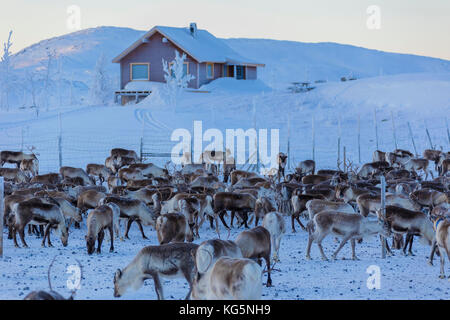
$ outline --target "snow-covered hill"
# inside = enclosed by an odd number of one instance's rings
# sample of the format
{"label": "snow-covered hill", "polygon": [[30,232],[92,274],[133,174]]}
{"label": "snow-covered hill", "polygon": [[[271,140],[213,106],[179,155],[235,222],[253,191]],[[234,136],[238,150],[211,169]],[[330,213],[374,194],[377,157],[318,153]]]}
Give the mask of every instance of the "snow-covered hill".
{"label": "snow-covered hill", "polygon": [[[413,73],[424,72],[435,73],[450,72],[450,61],[412,55],[390,53],[334,43],[308,43],[260,39],[224,39],[226,43],[239,53],[266,64],[265,68],[260,68],[260,79],[270,86],[284,89],[289,82],[307,80],[311,81],[320,80],[338,81],[343,76],[367,77],[405,73]],[[49,52],[53,52],[57,55],[51,66],[51,73],[55,74],[61,71],[57,78],[61,77],[65,81],[78,81],[80,87],[88,88],[92,77],[92,71],[99,56],[103,53],[109,61],[141,36],[145,32],[128,28],[112,27],[99,27],[80,31],[42,41],[24,49],[13,56],[12,61],[13,67],[17,73],[24,75],[31,70],[42,70],[46,68]],[[117,80],[119,70],[118,65],[109,62],[106,68],[112,79]]]}

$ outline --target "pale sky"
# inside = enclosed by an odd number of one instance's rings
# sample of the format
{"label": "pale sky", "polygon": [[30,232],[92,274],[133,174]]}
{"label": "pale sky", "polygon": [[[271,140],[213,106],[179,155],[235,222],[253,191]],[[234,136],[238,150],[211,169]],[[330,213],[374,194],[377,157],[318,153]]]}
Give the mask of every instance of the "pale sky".
{"label": "pale sky", "polygon": [[[0,11],[0,43],[6,40],[9,30],[13,29],[13,52],[44,39],[72,32],[67,26],[68,17],[67,8],[72,5],[80,6],[81,29],[102,26],[128,27],[141,30],[148,30],[155,25],[180,26],[188,26],[189,22],[197,22],[198,28],[208,30],[217,37],[226,38],[234,37],[263,38],[309,42],[334,42],[393,52],[408,53],[441,58],[450,60],[450,0],[119,0],[9,0],[2,3]],[[366,11],[371,4],[380,8],[380,29],[368,29],[367,24],[370,15]]]}

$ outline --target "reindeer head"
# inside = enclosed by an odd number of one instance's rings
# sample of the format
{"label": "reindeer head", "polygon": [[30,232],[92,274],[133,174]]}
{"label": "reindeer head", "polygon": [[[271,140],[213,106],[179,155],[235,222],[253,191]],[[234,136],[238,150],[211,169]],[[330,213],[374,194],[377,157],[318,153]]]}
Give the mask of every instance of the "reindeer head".
{"label": "reindeer head", "polygon": [[85,236],[86,242],[87,251],[88,255],[92,255],[94,253],[95,249],[95,247],[96,237],[95,237],[92,235],[87,235]]}

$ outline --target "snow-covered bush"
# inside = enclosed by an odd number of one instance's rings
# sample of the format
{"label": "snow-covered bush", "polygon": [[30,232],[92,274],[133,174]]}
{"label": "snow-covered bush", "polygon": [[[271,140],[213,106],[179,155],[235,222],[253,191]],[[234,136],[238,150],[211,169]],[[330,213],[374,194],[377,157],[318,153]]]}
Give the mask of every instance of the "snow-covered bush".
{"label": "snow-covered bush", "polygon": [[177,105],[177,101],[180,95],[184,88],[187,88],[189,81],[196,78],[194,76],[184,71],[184,62],[186,58],[186,54],[184,52],[181,56],[177,50],[175,50],[175,59],[169,63],[163,59],[162,60],[164,74],[164,78],[166,82],[165,89],[168,101],[167,101],[170,105],[175,106]]}
{"label": "snow-covered bush", "polygon": [[107,104],[111,102],[112,94],[111,86],[110,85],[111,81],[107,73],[106,68],[106,59],[104,54],[102,53],[97,60],[93,76],[92,84],[89,93],[89,103],[94,105],[101,104]]}

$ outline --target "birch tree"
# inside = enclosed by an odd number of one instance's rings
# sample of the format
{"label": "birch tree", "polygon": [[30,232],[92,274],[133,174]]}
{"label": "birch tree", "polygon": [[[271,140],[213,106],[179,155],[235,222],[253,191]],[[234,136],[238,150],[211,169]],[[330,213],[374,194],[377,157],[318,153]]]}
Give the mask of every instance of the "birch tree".
{"label": "birch tree", "polygon": [[196,77],[184,71],[184,63],[186,58],[186,54],[184,52],[181,56],[177,50],[175,50],[175,59],[169,63],[163,59],[162,59],[164,75],[164,78],[166,82],[166,92],[169,99],[169,103],[174,106],[177,106],[177,101],[183,89],[188,87],[189,80],[190,81]]}
{"label": "birch tree", "polygon": [[3,105],[6,107],[6,111],[9,111],[9,98],[10,78],[10,58],[12,54],[10,50],[12,44],[11,39],[13,31],[11,30],[9,33],[8,40],[4,44],[3,54],[1,58],[1,71],[0,75],[1,95],[2,107]]}

